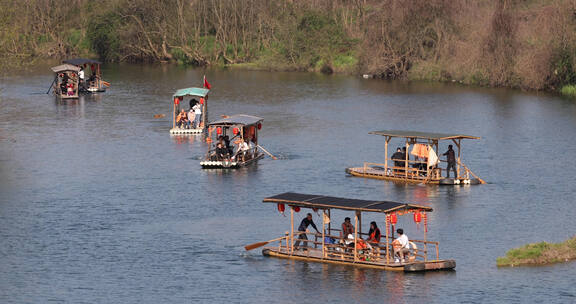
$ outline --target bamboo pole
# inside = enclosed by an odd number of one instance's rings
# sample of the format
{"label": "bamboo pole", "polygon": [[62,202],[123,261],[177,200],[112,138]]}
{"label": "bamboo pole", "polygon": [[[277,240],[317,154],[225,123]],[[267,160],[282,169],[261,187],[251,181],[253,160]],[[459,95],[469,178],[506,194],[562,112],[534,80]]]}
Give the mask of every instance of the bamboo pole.
{"label": "bamboo pole", "polygon": [[390,258],[389,253],[389,218],[387,214],[386,217],[385,227],[386,233],[386,262],[388,265],[390,261],[389,258]]}
{"label": "bamboo pole", "polygon": [[326,257],[325,250],[325,212],[326,214],[325,210],[323,210],[322,215],[323,215],[322,218],[322,257],[324,258]]}
{"label": "bamboo pole", "polygon": [[358,231],[358,213],[356,213],[355,215],[355,219],[354,236],[354,262],[356,262],[358,257],[357,256]]}
{"label": "bamboo pole", "polygon": [[426,212],[423,212],[424,222],[424,253],[425,251],[424,257],[425,263],[427,260],[427,216]]}
{"label": "bamboo pole", "polygon": [[290,208],[291,216],[291,229],[290,240],[291,238],[290,247],[290,254],[293,254],[294,248],[294,211],[292,207]]}
{"label": "bamboo pole", "polygon": [[391,138],[392,137],[387,136],[385,140],[385,174],[387,173],[388,169],[388,145]]}
{"label": "bamboo pole", "polygon": [[405,163],[405,177],[407,180],[408,176],[408,168],[409,150],[409,140],[410,139],[406,138],[406,143],[405,148],[406,146]]}

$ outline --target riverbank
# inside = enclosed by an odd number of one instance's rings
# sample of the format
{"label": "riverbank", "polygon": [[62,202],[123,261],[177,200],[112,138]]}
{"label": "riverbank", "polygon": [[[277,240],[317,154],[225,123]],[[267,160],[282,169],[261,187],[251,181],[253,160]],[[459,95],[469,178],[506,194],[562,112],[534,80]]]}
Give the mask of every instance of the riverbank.
{"label": "riverbank", "polygon": [[562,243],[550,243],[544,242],[528,244],[519,248],[508,251],[505,257],[499,257],[497,260],[497,267],[511,267],[523,265],[543,265],[569,261],[576,259],[576,236],[575,236]]}
{"label": "riverbank", "polygon": [[[69,58],[93,54],[104,62],[166,62],[197,66],[225,66],[246,65],[252,68],[282,71],[306,71],[371,75],[377,78],[457,82],[472,85],[561,92],[569,96],[575,96],[576,72],[576,20],[573,16],[576,6],[572,1],[479,1],[466,4],[454,1],[384,0],[337,2],[330,0],[308,1],[270,1],[264,0],[234,1],[200,1],[185,5],[183,1],[154,3],[145,1],[103,0],[97,5],[87,0],[75,1],[65,6],[53,6],[46,2],[32,1],[23,7],[15,0],[0,2],[0,58]],[[36,16],[31,20],[20,16]]]}

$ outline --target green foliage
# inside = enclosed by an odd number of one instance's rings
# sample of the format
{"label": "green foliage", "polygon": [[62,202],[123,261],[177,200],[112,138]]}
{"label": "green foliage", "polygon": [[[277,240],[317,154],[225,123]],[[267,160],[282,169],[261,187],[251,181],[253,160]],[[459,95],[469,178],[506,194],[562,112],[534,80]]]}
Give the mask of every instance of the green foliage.
{"label": "green foliage", "polygon": [[561,89],[561,94],[568,97],[576,98],[576,85],[564,85]]}
{"label": "green foliage", "polygon": [[554,73],[557,83],[561,85],[574,84],[576,83],[575,57],[574,52],[567,49],[563,49],[556,54],[552,60]]}
{"label": "green foliage", "polygon": [[90,42],[92,48],[99,56],[102,60],[109,61],[114,61],[118,59],[120,51],[121,43],[118,31],[119,26],[120,28],[120,18],[116,13],[112,12],[106,14],[94,17],[87,26],[87,37]]}

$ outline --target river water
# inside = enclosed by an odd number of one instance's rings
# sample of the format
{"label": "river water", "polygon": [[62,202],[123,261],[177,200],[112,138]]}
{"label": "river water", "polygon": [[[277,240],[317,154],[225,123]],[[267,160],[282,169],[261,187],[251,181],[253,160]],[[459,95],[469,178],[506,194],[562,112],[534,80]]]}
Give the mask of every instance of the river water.
{"label": "river water", "polygon": [[[113,84],[108,92],[74,101],[60,101],[45,93],[53,77],[45,64],[2,78],[0,89],[0,303],[355,303],[391,302],[396,303],[576,303],[576,262],[540,267],[496,268],[496,259],[510,249],[530,242],[561,241],[573,236],[576,230],[574,205],[576,161],[576,102],[554,96],[501,89],[478,89],[449,84],[387,82],[348,76],[226,70],[201,70],[172,66],[104,65],[104,78]],[[260,250],[244,251],[243,245],[278,237],[289,229],[289,218],[278,213],[274,205],[262,203],[262,198],[289,191],[355,198],[393,200],[431,206],[428,239],[440,241],[440,256],[457,260],[456,271],[419,274],[407,274],[262,257]],[[450,187],[407,185],[345,176],[344,168],[383,160],[384,138],[367,132],[391,129],[470,134],[483,139],[464,141],[462,161],[489,184],[485,185]],[[255,166],[234,171],[202,170],[198,164],[207,147],[200,137],[170,137],[171,94],[178,88],[201,85],[204,73],[213,87],[210,98],[210,120],[225,114],[250,114],[265,118],[259,142],[280,160],[265,159]],[[403,218],[399,220],[409,237],[418,238],[422,230]],[[365,224],[374,219],[384,227],[383,217],[364,214]],[[333,221],[338,225],[347,214],[333,213]],[[166,118],[154,119],[154,114],[166,114]],[[401,144],[392,140],[392,149]]]}

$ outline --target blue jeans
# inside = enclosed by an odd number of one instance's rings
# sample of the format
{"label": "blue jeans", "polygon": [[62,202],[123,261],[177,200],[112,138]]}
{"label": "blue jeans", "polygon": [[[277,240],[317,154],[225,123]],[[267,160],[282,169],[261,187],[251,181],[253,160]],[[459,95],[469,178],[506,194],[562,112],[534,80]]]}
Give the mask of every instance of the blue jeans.
{"label": "blue jeans", "polygon": [[194,128],[198,128],[200,126],[202,114],[195,114],[194,127]]}

